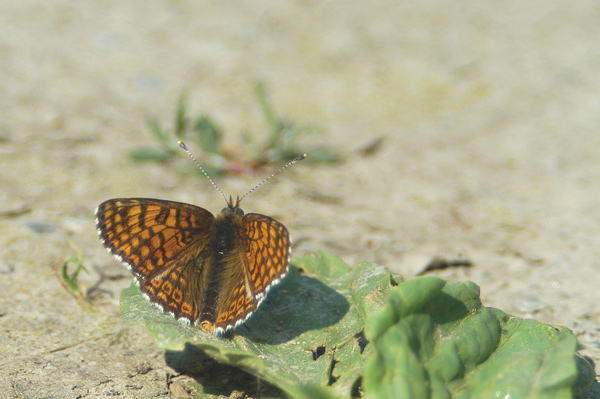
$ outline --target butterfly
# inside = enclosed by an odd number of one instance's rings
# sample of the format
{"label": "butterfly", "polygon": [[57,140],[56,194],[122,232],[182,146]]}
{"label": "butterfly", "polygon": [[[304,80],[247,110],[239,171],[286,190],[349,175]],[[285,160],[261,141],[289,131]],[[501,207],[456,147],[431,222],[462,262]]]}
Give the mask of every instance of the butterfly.
{"label": "butterfly", "polygon": [[[228,206],[215,216],[205,209],[186,203],[145,198],[123,198],[111,199],[100,204],[96,211],[96,225],[101,242],[113,255],[131,271],[144,297],[162,311],[171,315],[185,324],[196,325],[208,332],[221,335],[245,322],[265,298],[270,288],[281,281],[288,271],[291,249],[291,239],[286,227],[271,217],[254,213],[245,214],[240,207],[241,197],[227,199],[205,172],[205,174],[226,200]],[[254,187],[248,194],[286,167],[304,158],[303,154]],[[184,145],[179,143],[190,156],[200,166]]]}

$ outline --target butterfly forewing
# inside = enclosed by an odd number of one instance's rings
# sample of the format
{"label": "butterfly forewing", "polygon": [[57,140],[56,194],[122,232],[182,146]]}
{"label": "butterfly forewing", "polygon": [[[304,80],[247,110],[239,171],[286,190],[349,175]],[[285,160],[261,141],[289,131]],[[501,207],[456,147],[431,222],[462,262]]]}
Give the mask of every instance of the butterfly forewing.
{"label": "butterfly forewing", "polygon": [[253,295],[260,301],[271,286],[279,282],[287,274],[291,243],[287,229],[282,224],[271,218],[263,215],[250,213],[243,217],[245,232],[244,257],[245,262],[249,275],[250,289]]}
{"label": "butterfly forewing", "polygon": [[176,318],[184,318],[192,323],[197,319],[203,299],[204,288],[203,283],[211,262],[211,253],[208,248],[211,228],[214,218],[211,213],[203,209],[189,204],[151,199],[114,199],[102,203],[96,212],[98,233],[106,248],[131,270],[140,286],[141,291],[149,297],[152,302],[161,307],[163,311],[173,313]]}

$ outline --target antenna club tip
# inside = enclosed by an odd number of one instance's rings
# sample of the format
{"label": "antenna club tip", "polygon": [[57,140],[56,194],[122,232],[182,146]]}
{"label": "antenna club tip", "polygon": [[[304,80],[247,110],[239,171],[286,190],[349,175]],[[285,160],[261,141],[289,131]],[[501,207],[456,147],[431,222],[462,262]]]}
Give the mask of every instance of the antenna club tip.
{"label": "antenna club tip", "polygon": [[177,141],[177,143],[182,149],[187,150],[187,146],[181,141]]}
{"label": "antenna club tip", "polygon": [[290,164],[286,165],[286,167],[291,164],[293,164],[306,158],[307,156],[307,154],[305,153],[297,157],[292,161],[291,160]]}

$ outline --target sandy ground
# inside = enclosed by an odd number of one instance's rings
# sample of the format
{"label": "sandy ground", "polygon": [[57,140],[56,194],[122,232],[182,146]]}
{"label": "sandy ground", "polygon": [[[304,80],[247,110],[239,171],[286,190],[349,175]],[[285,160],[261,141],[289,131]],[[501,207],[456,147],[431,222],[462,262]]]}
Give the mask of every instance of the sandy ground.
{"label": "sandy ground", "polygon": [[[468,258],[475,266],[436,272],[440,277],[477,282],[485,304],[513,314],[567,326],[579,336],[583,354],[600,363],[599,265],[600,253],[600,133],[600,45],[600,9],[595,1],[465,2],[452,4],[438,0],[415,2],[299,1],[209,2],[85,2],[32,0],[0,3],[0,347],[0,398],[126,397],[131,398],[183,396],[185,377],[169,378],[177,373],[143,328],[124,324],[118,315],[120,290],[129,284],[128,273],[99,246],[92,213],[99,202],[112,197],[144,196],[190,202],[218,212],[224,203],[205,180],[184,179],[169,166],[133,163],[125,156],[129,150],[152,143],[144,119],[153,115],[170,125],[175,104],[184,87],[189,89],[192,113],[209,112],[226,131],[228,147],[239,148],[243,130],[260,137],[266,129],[252,94],[253,81],[264,80],[279,114],[299,123],[320,125],[328,133],[312,141],[335,147],[347,156],[345,163],[324,167],[302,162],[245,200],[244,210],[269,214],[287,225],[295,239],[294,255],[305,256],[320,248],[338,255],[352,265],[361,260],[377,262],[412,279],[433,257]],[[91,274],[81,277],[86,288],[98,283],[101,273],[124,278],[102,283],[91,301],[97,312],[89,312],[64,290],[54,273],[55,262],[75,254],[66,242],[71,239],[82,251]],[[249,175],[217,179],[225,193],[242,194],[263,176]],[[380,136],[385,144],[372,156],[360,156],[356,150]],[[585,396],[600,399],[597,384]]]}

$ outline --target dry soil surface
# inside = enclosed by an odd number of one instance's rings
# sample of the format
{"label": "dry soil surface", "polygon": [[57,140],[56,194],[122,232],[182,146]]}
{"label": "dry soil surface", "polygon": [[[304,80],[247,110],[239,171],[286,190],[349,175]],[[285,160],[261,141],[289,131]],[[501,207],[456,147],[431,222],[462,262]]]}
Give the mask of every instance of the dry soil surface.
{"label": "dry soil surface", "polygon": [[[188,202],[219,212],[224,202],[206,180],[184,178],[174,170],[190,161],[183,158],[169,165],[132,163],[126,155],[131,149],[154,144],[144,122],[151,115],[170,126],[177,97],[188,88],[191,113],[207,112],[225,130],[229,149],[243,153],[242,132],[264,138],[267,128],[252,93],[254,82],[263,81],[279,115],[297,123],[321,127],[327,134],[311,136],[308,145],[336,147],[346,162],[325,166],[301,162],[244,200],[244,210],[268,214],[283,222],[295,237],[294,256],[305,256],[321,248],[338,255],[350,264],[365,260],[385,265],[411,279],[433,258],[469,259],[474,265],[435,272],[439,277],[477,282],[484,303],[515,315],[570,327],[578,336],[586,356],[600,362],[600,206],[600,45],[600,9],[596,1],[415,2],[361,1],[146,2],[137,0],[124,2],[28,0],[0,3],[0,334],[0,398],[73,398],[114,396],[136,398],[185,396],[186,378],[141,327],[127,325],[119,318],[119,294],[131,282],[127,271],[106,253],[96,237],[93,212],[98,203],[112,197],[152,197]],[[97,286],[91,298],[95,312],[88,311],[63,288],[55,273],[55,263],[75,254],[68,241],[80,248],[90,273],[81,277],[85,289]],[[216,179],[225,193],[242,194],[264,176],[247,174]],[[368,156],[358,151],[381,136],[384,144]],[[598,384],[585,393],[587,398],[600,398]],[[235,396],[242,393],[226,388],[220,394]],[[101,281],[101,275],[121,278]]]}

